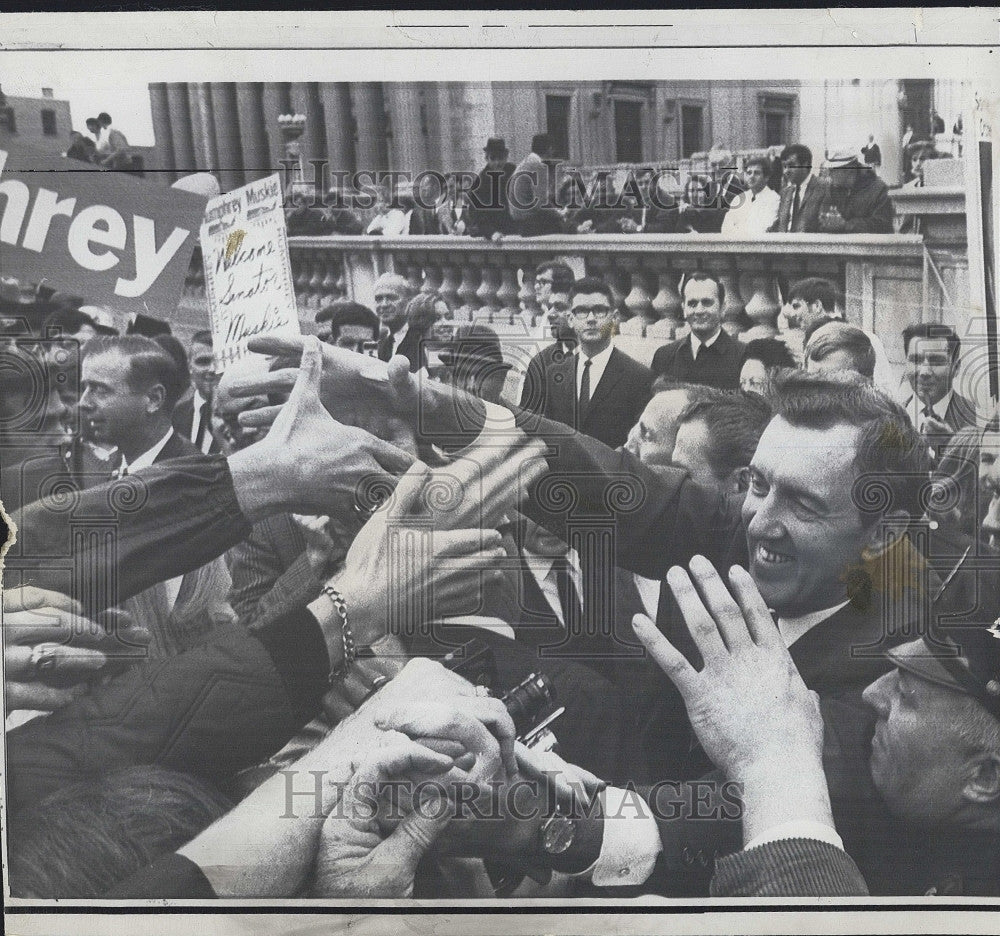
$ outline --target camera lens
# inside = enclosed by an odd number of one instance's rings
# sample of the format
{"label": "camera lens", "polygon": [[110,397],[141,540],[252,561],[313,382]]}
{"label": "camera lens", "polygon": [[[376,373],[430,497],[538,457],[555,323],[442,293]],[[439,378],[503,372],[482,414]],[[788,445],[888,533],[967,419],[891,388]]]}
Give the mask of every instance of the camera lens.
{"label": "camera lens", "polygon": [[529,732],[554,705],[556,696],[555,689],[550,680],[544,675],[533,673],[501,697],[514,723],[518,738]]}

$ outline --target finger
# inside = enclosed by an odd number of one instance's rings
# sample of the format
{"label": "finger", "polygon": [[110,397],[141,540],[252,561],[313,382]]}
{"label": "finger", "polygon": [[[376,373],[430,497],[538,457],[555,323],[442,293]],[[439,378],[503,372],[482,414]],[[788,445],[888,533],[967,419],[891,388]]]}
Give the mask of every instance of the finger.
{"label": "finger", "polygon": [[251,337],[248,342],[248,349],[258,353],[274,356],[285,356],[297,359],[302,352],[304,342],[302,335],[292,336],[282,333],[272,333]]}
{"label": "finger", "polygon": [[[514,731],[513,724],[499,700],[469,697],[462,700],[462,710],[444,703],[423,703],[395,709],[376,720],[376,727],[399,731],[415,739],[424,736],[454,740],[464,745],[465,749],[477,755],[477,772],[490,777],[498,775],[502,765],[505,769],[508,761],[513,762],[513,747]],[[501,753],[501,732],[507,750]],[[493,703],[488,708],[482,703]]]}
{"label": "finger", "polygon": [[304,339],[301,362],[296,380],[287,403],[288,409],[293,412],[301,407],[308,398],[318,403],[318,389],[322,373],[322,354],[319,341],[316,336],[308,336]]}
{"label": "finger", "polygon": [[21,683],[12,681],[5,684],[5,702],[7,712],[22,710],[54,711],[71,703],[83,693],[85,687],[79,686],[64,688],[51,687],[40,683]]}
{"label": "finger", "polygon": [[429,786],[424,791],[414,810],[403,819],[390,835],[373,850],[372,860],[377,865],[383,862],[389,867],[403,868],[409,878],[415,873],[418,863],[449,823],[453,811],[439,790]]}
{"label": "finger", "polygon": [[682,654],[660,632],[650,618],[642,614],[636,614],[633,619],[633,629],[637,636],[658,666],[683,694],[685,690],[690,688],[697,677],[697,672]]}
{"label": "finger", "polygon": [[725,652],[725,647],[714,620],[705,607],[688,573],[682,568],[675,566],[668,571],[667,582],[676,600],[693,639],[706,664],[712,658],[717,657]]}
{"label": "finger", "polygon": [[265,395],[271,393],[288,393],[293,389],[301,370],[294,368],[285,368],[276,371],[244,376],[234,379],[229,388],[230,395],[235,398],[241,398]]}
{"label": "finger", "polygon": [[729,580],[734,594],[743,614],[752,639],[760,646],[784,645],[776,623],[756,584],[746,569],[734,565],[729,571]]}
{"label": "finger", "polygon": [[237,418],[239,425],[244,428],[253,428],[270,427],[281,413],[283,407],[284,406],[267,406],[252,410],[247,410],[240,413]]}
{"label": "finger", "polygon": [[53,644],[48,644],[45,651],[52,665],[40,673],[32,657],[34,648],[26,646],[14,646],[5,649],[5,672],[10,679],[28,675],[33,681],[46,682],[55,677],[62,679],[74,676],[84,679],[104,668],[108,661],[106,655],[100,651]]}
{"label": "finger", "polygon": [[3,606],[4,612],[14,612],[42,608],[50,608],[75,614],[82,614],[82,607],[79,602],[60,592],[43,589],[34,586],[27,585],[3,590]]}
{"label": "finger", "polygon": [[416,462],[415,458],[407,452],[390,443],[379,439],[375,436],[371,436],[369,444],[371,455],[382,467],[392,474],[397,475],[404,473]]}
{"label": "finger", "polygon": [[696,555],[690,561],[689,568],[697,588],[708,611],[715,620],[719,633],[730,652],[746,648],[752,641],[742,611],[712,564],[704,556]]}
{"label": "finger", "polygon": [[409,513],[416,504],[418,499],[431,475],[429,467],[421,461],[415,460],[405,471],[396,484],[394,496],[388,500],[391,510],[387,512],[391,519],[398,519]]}
{"label": "finger", "polygon": [[465,555],[479,551],[498,552],[498,556],[507,556],[502,546],[502,537],[496,529],[468,529],[434,531],[433,539],[433,553],[436,559]]}

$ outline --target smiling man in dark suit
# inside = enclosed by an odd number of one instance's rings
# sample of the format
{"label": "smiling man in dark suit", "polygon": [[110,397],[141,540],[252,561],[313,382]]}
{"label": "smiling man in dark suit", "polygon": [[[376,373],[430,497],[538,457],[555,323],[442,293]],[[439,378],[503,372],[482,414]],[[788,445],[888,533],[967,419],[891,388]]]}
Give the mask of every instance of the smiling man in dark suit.
{"label": "smiling man in dark suit", "polygon": [[522,407],[572,427],[613,447],[624,444],[629,430],[635,423],[651,396],[651,376],[650,371],[612,345],[612,335],[616,319],[613,296],[608,286],[600,279],[587,277],[572,285],[570,322],[577,339],[577,347],[573,352],[553,358],[543,373],[538,367],[527,374],[522,397]]}
{"label": "smiling man in dark suit", "polygon": [[177,432],[204,454],[214,454],[221,450],[220,440],[216,439],[212,431],[212,404],[215,387],[219,380],[214,364],[211,331],[201,329],[192,336],[188,351],[188,360],[193,390],[192,397],[177,404],[172,414],[172,423]]}
{"label": "smiling man in dark suit", "polygon": [[703,384],[723,390],[736,390],[739,386],[739,378],[745,353],[744,346],[722,329],[723,309],[726,295],[722,283],[708,273],[696,272],[685,280],[682,290],[684,315],[691,334],[658,349],[652,359],[652,371],[655,377],[663,376],[686,383]]}

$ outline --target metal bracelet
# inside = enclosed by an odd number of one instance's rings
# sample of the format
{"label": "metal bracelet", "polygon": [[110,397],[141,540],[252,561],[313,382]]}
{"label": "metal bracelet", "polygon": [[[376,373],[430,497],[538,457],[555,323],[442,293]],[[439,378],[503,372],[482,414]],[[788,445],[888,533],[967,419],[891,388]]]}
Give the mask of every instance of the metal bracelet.
{"label": "metal bracelet", "polygon": [[341,632],[343,648],[343,660],[329,673],[329,681],[343,678],[356,659],[357,655],[353,634],[350,628],[347,607],[344,598],[336,589],[329,585],[325,585],[321,590],[332,602],[341,619]]}

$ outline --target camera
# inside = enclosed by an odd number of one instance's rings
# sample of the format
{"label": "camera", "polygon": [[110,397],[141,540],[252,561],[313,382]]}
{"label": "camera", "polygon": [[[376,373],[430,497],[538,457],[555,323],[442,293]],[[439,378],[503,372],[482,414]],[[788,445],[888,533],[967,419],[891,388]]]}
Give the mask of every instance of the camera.
{"label": "camera", "polygon": [[528,747],[544,750],[556,750],[558,742],[549,727],[566,709],[556,706],[556,688],[546,675],[533,672],[512,688],[502,692],[498,687],[499,678],[493,650],[482,641],[474,638],[442,658],[442,664],[474,684],[483,686],[490,690],[491,695],[503,702],[514,723],[517,739]]}

